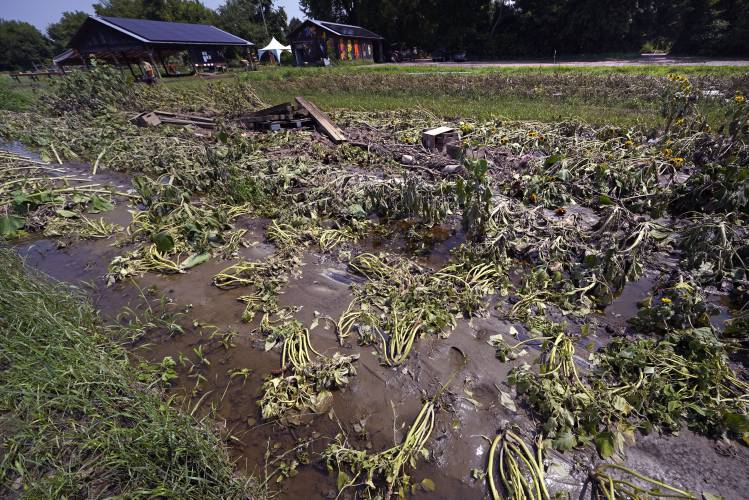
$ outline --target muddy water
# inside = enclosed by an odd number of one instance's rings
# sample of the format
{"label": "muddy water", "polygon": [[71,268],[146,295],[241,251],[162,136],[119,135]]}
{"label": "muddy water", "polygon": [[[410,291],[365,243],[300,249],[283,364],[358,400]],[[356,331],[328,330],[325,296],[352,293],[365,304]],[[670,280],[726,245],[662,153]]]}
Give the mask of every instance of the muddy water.
{"label": "muddy water", "polygon": [[[485,482],[471,479],[471,469],[484,469],[491,440],[500,428],[510,422],[530,437],[535,425],[519,402],[509,403],[502,393],[514,400],[514,392],[506,383],[508,370],[522,363],[532,363],[538,352],[530,346],[516,361],[499,363],[487,341],[492,334],[503,333],[507,339],[513,326],[522,336],[523,326],[502,321],[492,313],[483,318],[458,321],[458,327],[447,335],[419,339],[407,363],[394,369],[381,366],[373,346],[358,346],[353,339],[339,347],[333,327],[324,318],[337,319],[352,299],[350,285],[361,280],[348,273],[344,264],[312,251],[305,254],[299,275],[290,279],[279,299],[281,305],[300,308],[294,315],[308,327],[318,315],[320,324],[310,332],[311,344],[322,353],[360,354],[356,375],[345,389],[335,392],[332,407],[321,414],[304,416],[299,425],[288,427],[261,421],[257,401],[264,377],[279,368],[279,352],[264,350],[264,340],[257,330],[259,318],[248,324],[240,322],[244,305],[237,300],[246,290],[220,290],[211,284],[213,275],[234,262],[215,258],[185,274],[169,276],[148,274],[131,282],[106,286],[104,276],[110,260],[128,249],[113,246],[117,238],[61,245],[55,240],[43,239],[18,242],[17,248],[28,264],[60,280],[75,284],[88,293],[106,320],[113,320],[125,305],[143,311],[145,295],[155,308],[158,296],[168,297],[185,333],[156,330],[129,346],[135,354],[150,362],[160,362],[166,355],[189,360],[178,368],[179,378],[170,390],[179,404],[200,414],[211,414],[218,423],[240,470],[263,477],[268,449],[271,459],[296,446],[300,440],[312,440],[309,451],[314,463],[300,466],[298,475],[279,484],[282,498],[333,498],[336,494],[335,478],[313,459],[342,428],[348,433],[352,446],[379,451],[401,441],[425,399],[441,391],[437,421],[429,444],[430,460],[421,462],[412,475],[414,484],[427,477],[436,483],[436,493],[417,491],[413,498],[485,498]],[[626,463],[645,473],[696,492],[709,491],[730,498],[742,498],[749,487],[746,471],[749,455],[746,446],[721,444],[685,431],[678,436],[639,436],[636,444],[628,449]],[[549,480],[553,490],[577,495],[587,472],[599,460],[590,450],[564,454],[549,453]],[[648,275],[628,286],[599,319],[602,324],[621,328],[658,277]],[[240,250],[240,257],[252,260],[265,259],[275,249],[263,241],[265,220],[241,220],[239,225],[246,228],[250,247]],[[425,265],[438,266],[463,234],[435,231],[435,250],[421,258]],[[124,226],[129,222],[129,209],[124,201],[103,217]],[[91,181],[127,187],[127,179],[104,172],[91,177]],[[213,330],[238,332],[230,348],[209,335]],[[233,370],[249,369],[247,381],[229,377]],[[86,166],[69,166],[76,175],[88,175]],[[201,363],[196,353],[200,348],[210,364]],[[353,430],[355,424],[366,429],[366,438]],[[279,464],[269,464],[269,472]]]}

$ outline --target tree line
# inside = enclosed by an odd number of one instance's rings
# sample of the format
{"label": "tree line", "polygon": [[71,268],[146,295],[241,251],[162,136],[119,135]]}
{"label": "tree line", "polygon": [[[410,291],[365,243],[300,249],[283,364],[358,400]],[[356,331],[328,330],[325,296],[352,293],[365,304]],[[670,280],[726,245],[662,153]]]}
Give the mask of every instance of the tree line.
{"label": "tree line", "polygon": [[505,58],[528,56],[552,57],[553,53],[567,55],[638,52],[643,49],[669,51],[673,54],[739,56],[749,54],[749,0],[402,0],[300,0],[302,10],[310,17],[364,26],[405,47],[417,47],[428,51],[437,49],[466,50],[475,56]]}
{"label": "tree line", "polygon": [[[498,58],[570,56],[609,53],[634,53],[643,50],[661,50],[680,55],[744,56],[749,55],[749,0],[491,0],[300,0],[300,6],[307,17],[363,26],[380,34],[397,48],[416,47],[428,52],[439,49],[468,51],[471,57]],[[290,30],[301,22],[295,18],[288,21],[286,13],[274,0],[228,0],[214,11],[198,0],[100,0],[92,5],[97,15],[211,24],[243,38],[262,44],[274,36],[283,41]],[[52,55],[63,50],[87,16],[83,11],[66,12],[43,33],[27,22],[0,20],[0,70],[24,68],[48,62]]]}
{"label": "tree line", "polygon": [[[240,37],[258,43],[269,42],[272,35],[284,41],[289,25],[285,10],[275,5],[274,0],[227,0],[215,10],[207,7],[199,0],[100,0],[92,5],[96,15],[204,24],[211,24]],[[66,49],[70,40],[89,15],[83,11],[68,11],[63,13],[58,21],[49,25],[44,34],[28,22],[0,20],[0,70],[26,69],[35,65],[48,65],[52,56]]]}

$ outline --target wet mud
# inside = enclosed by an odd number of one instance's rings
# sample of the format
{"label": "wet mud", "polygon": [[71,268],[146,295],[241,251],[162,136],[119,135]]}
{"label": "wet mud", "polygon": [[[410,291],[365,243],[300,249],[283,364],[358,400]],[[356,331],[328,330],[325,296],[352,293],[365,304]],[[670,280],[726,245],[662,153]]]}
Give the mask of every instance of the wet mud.
{"label": "wet mud", "polygon": [[[260,314],[247,324],[240,321],[245,306],[238,299],[243,289],[221,290],[212,285],[213,276],[236,261],[216,257],[184,274],[170,275],[149,274],[107,287],[104,276],[110,261],[128,249],[125,239],[117,235],[101,240],[67,242],[31,236],[14,244],[29,266],[82,289],[101,312],[104,322],[116,322],[124,307],[143,313],[165,296],[182,332],[157,329],[128,344],[136,364],[142,360],[157,364],[168,356],[181,361],[169,392],[185,410],[211,416],[220,427],[240,471],[262,477],[278,465],[277,457],[288,451],[283,459],[301,458],[297,475],[271,487],[280,489],[280,498],[336,498],[336,474],[329,474],[318,460],[304,465],[301,450],[315,457],[338,432],[345,431],[355,446],[379,451],[401,441],[424,401],[442,389],[437,421],[429,444],[429,460],[421,462],[412,475],[414,484],[427,477],[437,485],[434,493],[417,490],[412,498],[487,498],[485,481],[472,478],[472,469],[484,470],[491,441],[501,427],[511,422],[529,435],[536,426],[528,409],[517,402],[506,378],[512,367],[533,362],[539,351],[530,344],[517,359],[502,364],[487,339],[498,332],[509,338],[514,330],[522,340],[524,327],[503,320],[494,307],[484,317],[458,320],[457,327],[447,335],[419,338],[407,362],[393,369],[382,365],[373,345],[359,346],[353,338],[339,346],[334,323],[352,300],[351,286],[362,281],[340,261],[310,249],[304,254],[300,271],[289,280],[278,299],[281,307],[295,308],[294,317],[309,327],[312,346],[321,353],[359,354],[357,373],[346,388],[334,392],[332,405],[324,412],[301,416],[296,426],[261,421],[257,403],[264,378],[279,369],[280,352],[266,349],[259,327]],[[745,446],[724,443],[683,431],[678,436],[638,435],[636,444],[628,448],[625,463],[646,474],[695,491],[708,491],[732,499],[744,498],[749,486],[749,452]],[[431,245],[423,251],[409,247],[405,227],[392,227],[391,237],[362,241],[357,249],[407,253],[426,266],[440,268],[466,236],[460,231],[436,227],[430,229]],[[640,280],[628,284],[612,304],[595,317],[594,346],[627,329],[626,319],[637,313],[637,306],[658,280],[658,272],[648,271]],[[550,484],[553,490],[577,496],[590,468],[600,461],[592,450],[548,454]],[[273,253],[274,247],[264,241],[265,219],[240,219],[236,226],[247,229],[248,248],[241,248],[238,258],[261,260]],[[66,170],[98,183],[129,189],[129,177],[109,172],[92,173],[87,165],[66,164]],[[103,215],[106,221],[127,226],[132,208],[120,198],[115,209]],[[595,216],[573,208],[565,217],[593,227]],[[229,346],[222,344],[216,332],[237,331]],[[579,360],[584,364],[590,338],[580,341]],[[250,372],[246,379],[230,375],[244,369]],[[510,274],[520,280],[520,270]],[[347,491],[341,498],[354,498]]]}

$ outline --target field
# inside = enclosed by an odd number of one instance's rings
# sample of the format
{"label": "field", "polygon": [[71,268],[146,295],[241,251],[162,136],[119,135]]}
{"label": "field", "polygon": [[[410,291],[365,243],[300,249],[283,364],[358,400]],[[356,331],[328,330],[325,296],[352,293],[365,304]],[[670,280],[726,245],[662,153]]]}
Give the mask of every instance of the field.
{"label": "field", "polygon": [[[0,261],[0,324],[6,340],[0,350],[3,496],[171,496],[179,497],[440,498],[742,498],[749,485],[749,311],[749,107],[745,67],[481,68],[359,66],[324,69],[269,69],[208,79],[184,78],[149,87],[130,84],[106,67],[33,86],[0,79]],[[328,111],[350,140],[337,146],[315,129],[249,132],[237,120],[254,109],[288,100],[302,94]],[[128,120],[136,113],[154,108],[215,116],[220,125],[212,131],[176,126],[138,128]],[[461,149],[454,157],[421,147],[421,130],[447,124],[461,131]]]}

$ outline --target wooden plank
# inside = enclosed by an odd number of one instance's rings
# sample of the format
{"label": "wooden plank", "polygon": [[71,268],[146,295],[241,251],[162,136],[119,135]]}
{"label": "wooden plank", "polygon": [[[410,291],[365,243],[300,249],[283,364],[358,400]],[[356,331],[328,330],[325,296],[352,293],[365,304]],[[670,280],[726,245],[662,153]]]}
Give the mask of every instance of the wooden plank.
{"label": "wooden plank", "polygon": [[295,100],[299,107],[307,110],[315,122],[335,143],[339,143],[347,141],[347,140],[342,130],[336,126],[328,116],[312,103],[301,97],[296,97]]}
{"label": "wooden plank", "polygon": [[193,122],[201,122],[209,124],[215,124],[215,120],[211,118],[195,115],[176,113],[156,110],[157,111],[152,112],[161,118],[169,118],[192,121]]}
{"label": "wooden plank", "polygon": [[248,116],[253,117],[263,116],[268,115],[291,114],[293,111],[293,107],[291,103],[284,103],[267,108],[250,113]]}
{"label": "wooden plank", "polygon": [[292,118],[292,116],[288,114],[284,114],[280,115],[276,115],[254,116],[250,116],[242,117],[238,120],[243,123],[258,123],[274,121],[279,121],[288,120]]}

